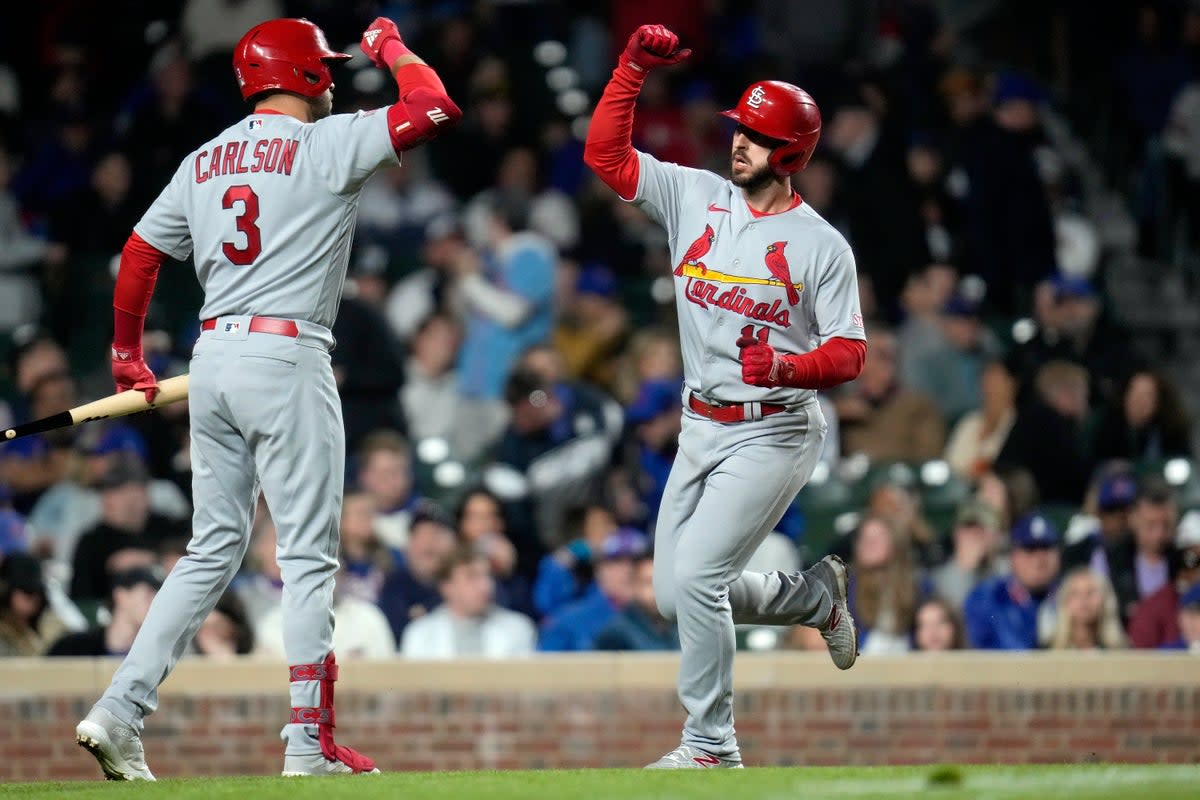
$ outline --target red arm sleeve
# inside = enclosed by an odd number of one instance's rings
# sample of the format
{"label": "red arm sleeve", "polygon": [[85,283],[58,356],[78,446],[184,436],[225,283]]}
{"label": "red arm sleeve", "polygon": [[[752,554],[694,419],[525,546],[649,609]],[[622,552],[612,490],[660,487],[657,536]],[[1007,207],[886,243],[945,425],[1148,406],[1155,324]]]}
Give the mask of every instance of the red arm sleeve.
{"label": "red arm sleeve", "polygon": [[599,178],[626,200],[632,200],[636,194],[639,176],[639,164],[637,155],[632,146],[632,133],[635,104],[646,74],[624,64],[618,64],[592,115],[584,150],[584,161]]}
{"label": "red arm sleeve", "polygon": [[396,70],[395,75],[400,91],[399,101],[389,107],[387,113],[389,130],[393,147],[398,153],[411,149],[437,136],[457,123],[462,117],[461,109],[447,96],[443,83],[432,68],[420,63],[409,63]]}
{"label": "red arm sleeve", "polygon": [[155,286],[159,270],[166,258],[165,254],[146,242],[136,233],[132,233],[122,251],[119,270],[114,291],[114,346],[121,348],[140,348],[145,317]]}
{"label": "red arm sleeve", "polygon": [[809,353],[781,356],[782,363],[780,383],[789,387],[819,390],[829,389],[857,378],[864,366],[867,349],[866,341],[834,337]]}

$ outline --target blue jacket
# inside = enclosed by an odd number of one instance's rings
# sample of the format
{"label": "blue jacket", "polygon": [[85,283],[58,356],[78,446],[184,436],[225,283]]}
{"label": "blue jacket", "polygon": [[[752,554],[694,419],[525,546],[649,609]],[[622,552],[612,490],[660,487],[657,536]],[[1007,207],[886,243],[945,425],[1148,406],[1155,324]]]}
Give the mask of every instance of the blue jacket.
{"label": "blue jacket", "polygon": [[999,576],[981,582],[967,597],[964,608],[967,637],[971,647],[979,649],[1008,650],[1029,650],[1038,648],[1038,616],[1042,603],[1052,600],[1053,592],[1040,601],[1034,598],[1012,576]]}
{"label": "blue jacket", "polygon": [[595,643],[596,649],[611,651],[676,651],[681,648],[676,624],[651,617],[635,602],[619,612],[597,637]]}
{"label": "blue jacket", "polygon": [[562,608],[560,612],[548,619],[542,627],[538,648],[543,651],[589,651],[594,649],[597,636],[616,616],[618,611],[612,603],[594,584],[590,591],[578,600]]}

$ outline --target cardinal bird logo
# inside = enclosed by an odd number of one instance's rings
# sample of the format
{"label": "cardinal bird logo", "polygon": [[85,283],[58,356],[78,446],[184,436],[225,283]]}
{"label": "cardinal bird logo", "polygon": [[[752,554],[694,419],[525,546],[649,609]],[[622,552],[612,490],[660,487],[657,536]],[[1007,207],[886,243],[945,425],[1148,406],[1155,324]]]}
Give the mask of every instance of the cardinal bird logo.
{"label": "cardinal bird logo", "polygon": [[783,284],[786,290],[788,303],[796,306],[800,301],[799,293],[792,280],[789,265],[784,253],[787,242],[779,241],[767,246],[765,256],[765,263],[772,276]]}
{"label": "cardinal bird logo", "polygon": [[674,276],[683,276],[685,266],[694,266],[699,268],[702,274],[707,274],[707,267],[701,260],[709,251],[715,238],[715,233],[711,225],[706,225],[704,231],[687,249],[680,264],[674,269]]}

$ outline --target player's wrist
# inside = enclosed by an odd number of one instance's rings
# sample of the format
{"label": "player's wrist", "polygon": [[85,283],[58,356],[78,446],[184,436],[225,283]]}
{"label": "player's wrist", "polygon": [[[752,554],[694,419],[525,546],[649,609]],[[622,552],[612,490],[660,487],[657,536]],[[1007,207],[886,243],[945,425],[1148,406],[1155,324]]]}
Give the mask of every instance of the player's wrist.
{"label": "player's wrist", "polygon": [[[419,60],[416,56],[399,37],[392,36],[386,39],[380,47],[379,52],[382,62],[393,72],[408,63],[415,63]],[[413,60],[398,64],[397,60],[409,55]]]}

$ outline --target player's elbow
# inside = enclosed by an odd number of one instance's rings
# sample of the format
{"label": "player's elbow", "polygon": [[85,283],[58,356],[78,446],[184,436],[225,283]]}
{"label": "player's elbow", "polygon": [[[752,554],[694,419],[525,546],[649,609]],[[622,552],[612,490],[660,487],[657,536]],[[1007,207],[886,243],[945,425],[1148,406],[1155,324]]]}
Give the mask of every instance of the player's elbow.
{"label": "player's elbow", "polygon": [[861,374],[865,366],[868,346],[865,340],[851,340],[851,354],[847,361],[847,382],[857,379]]}

